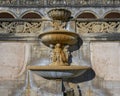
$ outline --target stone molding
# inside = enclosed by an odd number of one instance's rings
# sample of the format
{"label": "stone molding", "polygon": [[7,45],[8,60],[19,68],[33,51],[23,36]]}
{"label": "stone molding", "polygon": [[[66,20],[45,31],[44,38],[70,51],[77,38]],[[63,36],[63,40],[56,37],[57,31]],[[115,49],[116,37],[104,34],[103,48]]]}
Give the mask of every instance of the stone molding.
{"label": "stone molding", "polygon": [[36,6],[36,5],[39,6],[43,7],[41,6],[46,7],[51,6],[52,8],[52,5],[57,6],[79,6],[77,7],[82,6],[90,6],[91,4],[91,6],[95,5],[100,6],[109,6],[114,5],[112,6],[118,5],[119,7],[120,1],[118,0],[73,0],[75,1],[71,0],[67,0],[61,1],[59,0],[55,2],[54,0],[34,0],[36,1],[32,0],[1,0],[0,2],[0,6],[27,6],[31,5],[31,7]]}

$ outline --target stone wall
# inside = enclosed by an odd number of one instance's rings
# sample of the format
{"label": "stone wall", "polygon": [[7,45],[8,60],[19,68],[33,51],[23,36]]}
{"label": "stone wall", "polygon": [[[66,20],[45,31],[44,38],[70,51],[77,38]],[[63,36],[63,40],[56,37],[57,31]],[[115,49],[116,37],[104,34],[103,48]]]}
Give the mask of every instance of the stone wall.
{"label": "stone wall", "polygon": [[[34,64],[39,62],[40,65],[44,65],[49,64],[50,60],[49,54],[51,50],[47,47],[46,48],[43,44],[39,44],[37,41],[37,37],[34,33],[33,35],[32,32],[28,31],[28,34],[24,34],[24,32],[19,34],[11,34],[7,31],[8,32],[6,37],[3,38],[3,35],[6,35],[6,34],[0,34],[0,41],[1,39],[0,46],[0,96],[61,96],[60,89],[61,91],[60,86],[57,85],[61,83],[60,81],[44,79],[31,72],[29,74],[31,75],[28,75],[28,71],[26,67],[28,65],[32,63],[34,63]],[[112,32],[105,33],[104,31],[100,32],[96,32],[101,30],[93,28],[95,32],[92,31],[91,33],[87,32],[85,34],[81,34],[78,30],[79,35],[81,36],[83,40],[83,44],[79,50],[72,52],[72,60],[73,64],[75,64],[85,66],[90,66],[92,69],[89,70],[83,74],[83,75],[73,79],[68,79],[70,80],[64,82],[64,86],[65,88],[69,87],[74,90],[74,95],[77,96],[119,96],[120,92],[119,93],[120,87],[120,76],[119,78],[120,72],[120,38],[120,34],[116,32],[112,33]],[[119,11],[119,8],[101,8],[103,7],[95,8],[89,7],[86,7],[82,8],[71,8],[73,17],[77,17],[80,13],[85,12],[92,11],[92,13],[96,14],[97,18],[100,19],[104,17],[108,12],[115,10],[115,11]],[[31,10],[35,12],[37,11],[41,16],[44,16],[44,18],[48,18],[46,15],[47,8],[41,8],[39,11],[39,8],[29,8],[29,10],[26,8],[20,8],[22,9],[16,8],[8,8],[6,7],[3,9],[11,12],[14,13],[16,18],[21,18],[23,14],[27,13],[30,9]],[[40,33],[38,32],[37,36]],[[101,22],[100,25],[102,25]],[[41,22],[40,25],[41,27]],[[35,24],[30,24],[33,25]],[[18,30],[19,32],[19,27]]]}
{"label": "stone wall", "polygon": [[[119,79],[120,71],[119,65],[120,63],[119,57],[120,55],[120,42],[118,41],[114,42],[114,41],[94,41],[90,42],[84,42],[80,49],[76,52],[73,52],[73,62],[74,62],[79,65],[85,65],[93,67],[93,71],[90,70],[90,71],[86,73],[82,76],[78,78],[74,78],[73,80],[69,80],[68,84],[64,86],[68,86],[74,89],[75,95],[76,96],[119,96],[119,92],[120,88],[119,89],[120,83],[120,77]],[[34,58],[40,58],[38,57],[41,55],[37,56],[32,57],[32,55],[36,55],[35,50],[35,48],[40,47],[39,51],[37,52],[39,53],[44,50],[45,52],[41,54],[43,57],[44,55],[47,59],[49,56],[46,57],[45,54],[49,50],[39,45],[34,45],[30,43],[16,42],[0,42],[0,65],[1,63],[0,70],[0,92],[1,96],[29,96],[26,90],[28,82],[26,78],[27,76],[26,69],[26,65],[30,64],[30,60],[38,60]],[[60,92],[56,90],[60,90],[56,84],[57,84],[61,83],[53,80],[48,80],[38,76],[35,74],[31,73],[30,78],[31,82],[33,82],[29,85],[31,86],[30,92],[31,96],[55,96],[59,96]],[[32,45],[34,50],[32,52]],[[80,61],[76,60],[79,59]],[[44,61],[45,60],[41,59],[42,60]],[[77,53],[78,55],[75,54]],[[49,59],[48,62],[49,64]]]}

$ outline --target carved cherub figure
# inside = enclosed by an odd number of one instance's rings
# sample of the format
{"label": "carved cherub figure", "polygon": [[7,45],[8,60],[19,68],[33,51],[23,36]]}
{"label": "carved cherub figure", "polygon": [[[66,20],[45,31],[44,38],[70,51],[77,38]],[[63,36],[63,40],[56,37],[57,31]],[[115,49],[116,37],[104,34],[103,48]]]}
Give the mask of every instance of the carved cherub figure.
{"label": "carved cherub figure", "polygon": [[69,50],[68,52],[69,45],[68,45],[66,46],[65,46],[63,50],[66,58],[66,61],[64,62],[68,62],[70,54]]}
{"label": "carved cherub figure", "polygon": [[64,51],[62,49],[60,44],[56,44],[54,49],[53,52],[52,56],[53,55],[52,57],[52,61],[55,62],[62,63],[66,61],[66,57]]}

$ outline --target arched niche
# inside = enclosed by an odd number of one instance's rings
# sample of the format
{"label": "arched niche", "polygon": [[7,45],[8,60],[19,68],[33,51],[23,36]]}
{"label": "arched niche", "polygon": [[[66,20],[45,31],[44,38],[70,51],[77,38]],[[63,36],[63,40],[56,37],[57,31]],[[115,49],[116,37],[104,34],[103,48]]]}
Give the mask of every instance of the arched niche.
{"label": "arched niche", "polygon": [[93,19],[98,17],[96,16],[92,13],[88,12],[83,12],[85,13],[82,13],[76,17],[79,18],[88,18]]}
{"label": "arched niche", "polygon": [[116,12],[111,12],[106,15],[105,16],[104,18],[120,18],[120,13]]}
{"label": "arched niche", "polygon": [[7,12],[0,12],[0,18],[15,18],[13,15]]}
{"label": "arched niche", "polygon": [[24,18],[22,19],[27,18],[33,18],[40,19],[41,17],[38,13],[32,12],[30,12],[25,14],[20,18]]}

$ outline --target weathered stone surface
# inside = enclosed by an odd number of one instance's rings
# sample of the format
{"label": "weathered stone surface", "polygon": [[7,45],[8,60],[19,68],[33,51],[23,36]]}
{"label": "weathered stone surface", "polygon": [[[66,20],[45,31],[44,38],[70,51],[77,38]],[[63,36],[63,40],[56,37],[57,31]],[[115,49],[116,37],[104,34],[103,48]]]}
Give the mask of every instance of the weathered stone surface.
{"label": "weathered stone surface", "polygon": [[91,45],[91,54],[92,66],[97,76],[98,76],[104,79],[105,80],[120,80],[120,43],[118,42],[92,42]]}
{"label": "weathered stone surface", "polygon": [[8,90],[2,89],[0,89],[0,95],[3,96],[8,96],[9,95],[8,92],[9,94]]}
{"label": "weathered stone surface", "polygon": [[19,43],[11,42],[9,43],[5,42],[1,42],[0,45],[0,54],[1,52],[0,57],[0,80],[14,80],[21,71],[23,67],[26,62],[25,61],[25,44],[23,43]]}

